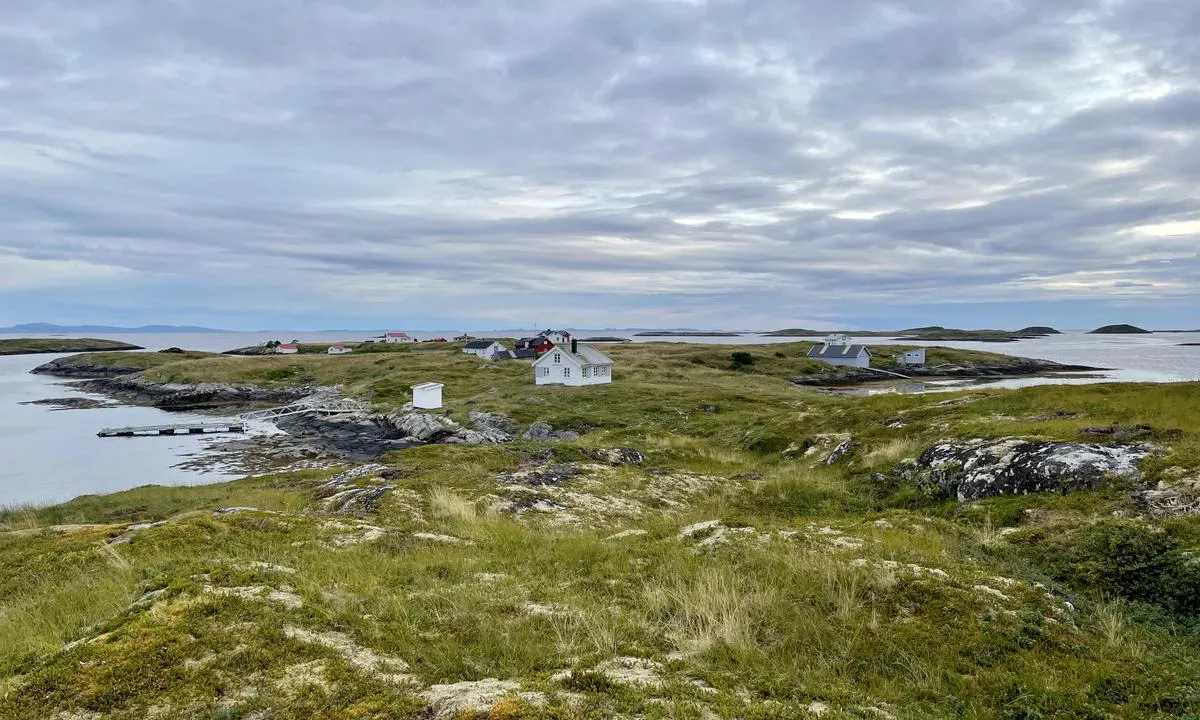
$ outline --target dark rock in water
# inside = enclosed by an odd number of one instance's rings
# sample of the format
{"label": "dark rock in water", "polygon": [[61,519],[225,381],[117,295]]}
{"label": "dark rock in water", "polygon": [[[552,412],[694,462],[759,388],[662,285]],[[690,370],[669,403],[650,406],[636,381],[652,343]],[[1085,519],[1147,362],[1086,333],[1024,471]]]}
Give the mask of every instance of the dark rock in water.
{"label": "dark rock in water", "polygon": [[855,444],[853,438],[846,438],[827,456],[824,462],[825,465],[832,465],[837,463],[851,451]]}
{"label": "dark rock in water", "polygon": [[50,406],[54,410],[96,409],[118,407],[119,405],[94,398],[80,397],[70,397],[68,398],[53,398],[19,403],[23,405]]}
{"label": "dark rock in water", "polygon": [[639,451],[629,448],[619,448],[597,449],[586,448],[582,450],[583,455],[592,460],[615,466],[643,463],[645,458]]}
{"label": "dark rock in water", "polygon": [[[898,373],[911,378],[936,377],[976,378],[1044,375],[1050,373],[1100,371],[1104,369],[1089,366],[1069,365],[1043,360],[1013,357],[1003,361],[970,363],[959,366],[947,366],[903,367]],[[870,369],[836,368],[831,367],[828,374],[822,375],[789,377],[787,382],[799,386],[832,387],[877,382],[894,377]]]}
{"label": "dark rock in water", "polygon": [[895,474],[930,490],[967,502],[986,497],[1047,492],[1063,493],[1100,488],[1109,476],[1135,480],[1141,476],[1137,463],[1153,451],[1146,445],[1104,445],[1088,443],[1033,441],[1017,438],[999,440],[939,443],[926,450],[917,460],[898,467]]}

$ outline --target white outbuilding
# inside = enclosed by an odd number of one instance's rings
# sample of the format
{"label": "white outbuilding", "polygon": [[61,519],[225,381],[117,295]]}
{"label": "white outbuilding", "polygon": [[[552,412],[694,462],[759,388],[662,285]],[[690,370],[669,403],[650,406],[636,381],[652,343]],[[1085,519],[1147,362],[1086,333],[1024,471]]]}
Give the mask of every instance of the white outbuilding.
{"label": "white outbuilding", "polygon": [[899,353],[895,356],[895,360],[898,365],[907,366],[923,367],[926,363],[926,352],[925,348],[919,348],[917,349],[909,350]]}
{"label": "white outbuilding", "polygon": [[387,332],[384,337],[384,341],[387,343],[410,343],[417,342],[416,338],[413,337],[404,332]]}
{"label": "white outbuilding", "polygon": [[275,354],[296,354],[299,352],[299,348],[298,344],[292,343],[283,343],[285,344],[280,344],[275,347]]}
{"label": "white outbuilding", "polygon": [[533,364],[536,385],[557,385],[580,386],[612,383],[613,361],[590,345],[582,345],[573,340],[570,345],[557,345],[545,353]]}
{"label": "white outbuilding", "polygon": [[412,386],[413,404],[414,408],[425,409],[438,409],[442,407],[442,393],[444,386],[443,384],[434,382],[427,382]]}
{"label": "white outbuilding", "polygon": [[507,352],[505,346],[497,341],[489,340],[475,340],[467,343],[463,348],[462,352],[468,354],[472,354],[484,359],[493,359],[500,353]]}
{"label": "white outbuilding", "polygon": [[351,353],[352,349],[340,344],[336,344],[329,347],[326,354],[333,355],[339,355]]}

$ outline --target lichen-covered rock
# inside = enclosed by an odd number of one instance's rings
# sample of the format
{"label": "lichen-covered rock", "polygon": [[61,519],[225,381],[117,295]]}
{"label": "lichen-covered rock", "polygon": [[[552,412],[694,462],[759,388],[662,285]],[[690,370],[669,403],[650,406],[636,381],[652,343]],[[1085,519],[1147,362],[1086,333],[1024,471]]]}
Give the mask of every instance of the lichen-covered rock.
{"label": "lichen-covered rock", "polygon": [[555,431],[549,423],[543,421],[539,421],[532,424],[522,436],[522,440],[543,442],[554,441],[572,441],[577,439],[581,436],[577,432],[566,430]]}
{"label": "lichen-covered rock", "polygon": [[483,436],[491,443],[503,443],[510,442],[513,438],[515,427],[511,419],[500,413],[493,413],[477,411],[471,411],[470,416],[472,428]]}
{"label": "lichen-covered rock", "polygon": [[446,416],[420,412],[413,409],[412,404],[407,404],[398,411],[387,415],[387,420],[404,437],[427,443],[436,442],[461,430],[461,426]]}
{"label": "lichen-covered rock", "polygon": [[834,465],[849,453],[854,447],[854,438],[846,438],[828,455],[824,461],[825,465]]}
{"label": "lichen-covered rock", "polygon": [[944,493],[964,503],[991,496],[1052,492],[1060,493],[1099,488],[1110,475],[1130,480],[1140,477],[1138,462],[1152,452],[1146,445],[1106,445],[1072,442],[1031,441],[1019,438],[1007,438],[998,440],[938,443],[930,447],[913,463],[907,463],[897,468],[897,474],[928,489]]}
{"label": "lichen-covered rock", "polygon": [[594,449],[588,448],[582,450],[583,455],[592,460],[614,466],[636,464],[642,463],[645,458],[639,451],[629,448],[608,448]]}

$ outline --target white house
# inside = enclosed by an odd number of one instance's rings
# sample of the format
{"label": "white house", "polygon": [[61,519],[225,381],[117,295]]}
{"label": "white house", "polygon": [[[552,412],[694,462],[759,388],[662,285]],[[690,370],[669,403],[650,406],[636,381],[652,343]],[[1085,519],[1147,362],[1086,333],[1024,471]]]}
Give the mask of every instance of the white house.
{"label": "white house", "polygon": [[340,344],[336,344],[328,348],[327,353],[330,355],[339,355],[351,353],[352,349]]}
{"label": "white house", "polygon": [[278,354],[297,354],[299,350],[298,344],[292,343],[282,344],[276,346],[275,351]]}
{"label": "white house", "polygon": [[923,347],[918,349],[910,350],[899,353],[895,356],[895,360],[898,365],[905,366],[924,366],[926,363],[926,351]]}
{"label": "white house", "polygon": [[384,337],[384,341],[388,343],[406,343],[417,342],[416,339],[403,332],[388,332]]}
{"label": "white house", "polygon": [[461,352],[468,354],[472,354],[484,359],[493,359],[498,353],[507,352],[506,347],[497,341],[489,340],[478,340],[467,343]]}
{"label": "white house", "polygon": [[612,379],[613,361],[590,345],[581,345],[575,340],[569,345],[554,346],[533,364],[536,385],[557,385],[580,386],[611,383]]}
{"label": "white house", "polygon": [[568,344],[572,341],[572,337],[569,332],[561,330],[546,330],[538,335],[544,338],[554,345],[564,345]]}
{"label": "white house", "polygon": [[814,346],[808,353],[808,358],[822,361],[831,365],[870,368],[871,354],[865,345],[851,344],[845,336],[830,336],[822,346]]}
{"label": "white house", "polygon": [[413,402],[414,408],[427,409],[438,409],[442,407],[442,392],[444,385],[440,383],[432,382],[427,382],[412,386]]}

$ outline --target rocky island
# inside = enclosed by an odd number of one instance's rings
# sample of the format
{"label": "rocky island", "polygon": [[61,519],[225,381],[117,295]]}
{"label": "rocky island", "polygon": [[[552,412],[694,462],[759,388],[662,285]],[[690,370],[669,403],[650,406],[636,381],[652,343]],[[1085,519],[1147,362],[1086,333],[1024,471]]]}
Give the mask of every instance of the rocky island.
{"label": "rocky island", "polygon": [[[986,342],[1012,342],[1061,333],[1053,328],[1042,326],[1033,326],[1014,331],[985,329],[981,330],[966,330],[947,328],[940,326],[929,326],[891,331],[869,331],[859,330],[833,331],[833,334],[844,334],[854,337],[883,337],[914,341],[963,341]],[[832,332],[798,328],[794,328],[765,333],[766,337],[821,337]]]}
{"label": "rocky island", "polygon": [[74,353],[104,351],[125,351],[142,350],[142,347],[126,343],[110,340],[86,338],[69,339],[65,338],[19,338],[15,339],[0,339],[0,356],[34,354]]}
{"label": "rocky island", "polygon": [[[324,444],[328,465],[276,469],[230,483],[191,487],[149,486],[46,508],[0,510],[0,718],[414,718],[717,718],[1188,717],[1200,713],[1200,659],[1190,631],[1200,617],[1200,383],[1032,387],[1019,390],[854,398],[831,396],[791,380],[839,373],[805,358],[809,343],[730,347],[635,342],[606,348],[617,364],[613,384],[580,388],[535,386],[526,363],[488,364],[457,353],[254,357],[147,353],[144,368],[91,381],[114,395],[165,407],[244,404],[329,391],[370,403],[361,412],[326,418],[303,416],[280,424],[297,441]],[[929,362],[964,368],[1004,365],[1004,355],[933,348]],[[434,377],[446,384],[444,409],[412,409],[408,387]],[[110,373],[110,359],[84,356],[50,369]]]}
{"label": "rocky island", "polygon": [[1088,334],[1151,334],[1151,331],[1135,326],[1127,324],[1115,324],[1103,326],[1092,331]]}

